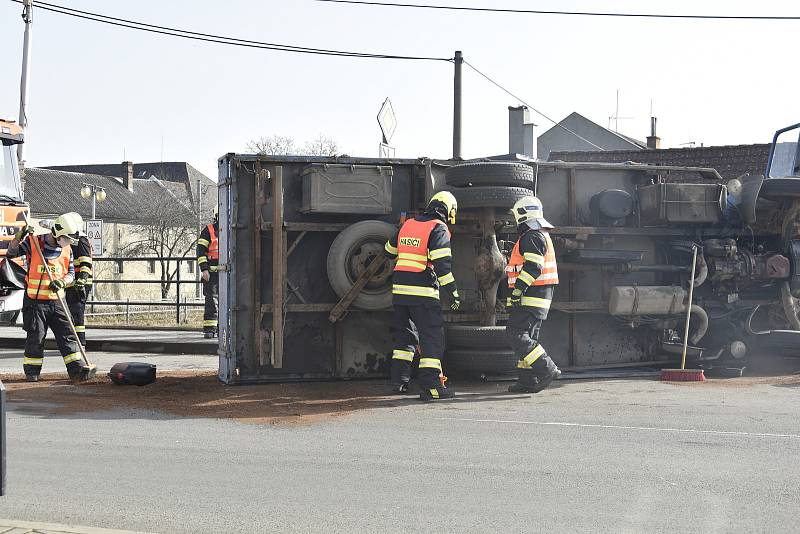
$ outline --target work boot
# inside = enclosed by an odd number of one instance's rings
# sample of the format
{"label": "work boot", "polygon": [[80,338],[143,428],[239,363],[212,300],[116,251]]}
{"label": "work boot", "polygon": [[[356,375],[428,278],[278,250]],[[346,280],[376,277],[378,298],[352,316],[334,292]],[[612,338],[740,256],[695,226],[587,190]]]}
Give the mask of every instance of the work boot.
{"label": "work boot", "polygon": [[553,380],[561,376],[561,371],[557,368],[553,369],[547,375],[538,378],[538,383],[533,389],[532,393],[536,393],[540,392],[549,387]]}
{"label": "work boot", "polygon": [[431,402],[441,400],[455,398],[455,393],[450,388],[439,386],[421,389],[419,400],[426,402]]}
{"label": "work boot", "polygon": [[26,376],[26,380],[29,382],[38,382],[40,377],[38,376],[40,375],[29,374],[27,375]]}
{"label": "work boot", "polygon": [[402,382],[404,383],[391,384],[390,395],[405,395],[409,394],[409,382]]}
{"label": "work boot", "polygon": [[518,380],[507,388],[509,393],[536,393],[535,388],[539,385],[539,380],[531,369],[517,369]]}

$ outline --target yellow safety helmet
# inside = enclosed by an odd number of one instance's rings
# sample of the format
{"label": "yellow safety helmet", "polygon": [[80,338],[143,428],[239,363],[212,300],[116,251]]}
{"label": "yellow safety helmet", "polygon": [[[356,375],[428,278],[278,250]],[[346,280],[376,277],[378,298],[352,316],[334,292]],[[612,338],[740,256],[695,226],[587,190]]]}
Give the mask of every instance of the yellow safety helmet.
{"label": "yellow safety helmet", "polygon": [[440,191],[432,196],[428,204],[428,208],[435,202],[441,203],[445,208],[447,220],[450,224],[456,224],[456,216],[458,207],[457,200],[453,194],[448,191]]}
{"label": "yellow safety helmet", "polygon": [[72,244],[77,243],[79,237],[79,233],[83,226],[83,221],[81,216],[74,212],[62,214],[52,222],[51,231],[53,236],[57,241],[59,237],[67,237]]}

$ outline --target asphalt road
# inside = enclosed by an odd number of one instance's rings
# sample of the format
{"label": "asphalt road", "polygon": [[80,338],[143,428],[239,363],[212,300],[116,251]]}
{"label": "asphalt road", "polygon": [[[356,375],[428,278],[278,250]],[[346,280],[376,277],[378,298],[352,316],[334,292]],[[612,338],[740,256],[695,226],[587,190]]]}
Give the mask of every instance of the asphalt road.
{"label": "asphalt road", "polygon": [[[145,353],[93,352],[88,352],[89,360],[98,366],[98,375],[104,375],[117,362],[137,361],[155,363],[158,370],[194,370],[217,369],[219,364],[218,356],[204,355],[181,355]],[[0,348],[0,375],[11,373],[22,374],[22,361],[23,351],[19,349]],[[66,373],[65,365],[59,352],[55,350],[46,350],[42,374],[55,373]]]}
{"label": "asphalt road", "polygon": [[569,382],[530,398],[495,394],[502,386],[486,385],[484,394],[471,394],[433,406],[410,401],[402,407],[371,409],[301,427],[258,426],[218,420],[177,418],[156,413],[128,411],[71,416],[35,415],[18,405],[9,414],[8,496],[0,499],[0,517],[157,532],[660,532],[794,532],[800,515],[800,423],[797,416],[800,385],[735,382],[675,386],[648,380]]}

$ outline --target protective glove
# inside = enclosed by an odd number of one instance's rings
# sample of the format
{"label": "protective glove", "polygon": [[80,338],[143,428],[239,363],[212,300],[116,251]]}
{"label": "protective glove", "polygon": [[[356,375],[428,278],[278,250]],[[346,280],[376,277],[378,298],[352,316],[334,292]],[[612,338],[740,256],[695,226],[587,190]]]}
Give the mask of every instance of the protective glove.
{"label": "protective glove", "polygon": [[31,225],[26,225],[16,233],[14,237],[18,241],[22,241],[26,236],[34,233],[34,229]]}
{"label": "protective glove", "polygon": [[75,281],[73,288],[77,294],[80,299],[86,299],[87,293],[84,279],[79,279]]}
{"label": "protective glove", "polygon": [[461,304],[460,297],[457,290],[454,290],[452,294],[452,299],[451,306],[450,306],[453,311],[458,311],[460,308]]}
{"label": "protective glove", "polygon": [[66,284],[62,279],[56,279],[58,280],[53,280],[49,285],[49,289],[52,291],[59,291],[65,288]]}
{"label": "protective glove", "polygon": [[510,301],[512,307],[515,307],[521,305],[521,301],[523,293],[522,291],[518,289],[514,289],[511,294]]}
{"label": "protective glove", "polygon": [[201,280],[204,282],[209,282],[210,278],[210,272],[207,270],[205,270],[201,272]]}

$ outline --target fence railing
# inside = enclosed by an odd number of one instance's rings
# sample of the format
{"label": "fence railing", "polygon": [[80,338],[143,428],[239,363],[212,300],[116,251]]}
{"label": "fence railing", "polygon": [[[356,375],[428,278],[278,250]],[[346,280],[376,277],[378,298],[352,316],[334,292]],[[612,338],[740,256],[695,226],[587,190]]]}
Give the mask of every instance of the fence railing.
{"label": "fence railing", "polygon": [[139,257],[93,257],[93,263],[112,263],[117,265],[117,274],[125,274],[125,264],[137,262],[166,262],[177,263],[175,277],[171,280],[162,280],[159,276],[152,279],[115,279],[93,278],[93,284],[97,285],[108,284],[156,284],[160,287],[163,283],[175,287],[175,298],[158,300],[95,300],[97,292],[93,291],[87,304],[90,308],[88,315],[94,315],[94,306],[112,306],[125,307],[125,312],[118,312],[126,315],[126,321],[133,314],[144,313],[137,310],[131,311],[131,307],[151,306],[156,307],[175,307],[176,324],[181,322],[181,310],[194,307],[203,307],[205,302],[189,302],[184,298],[182,302],[181,286],[188,284],[196,286],[202,283],[197,277],[197,265],[193,279],[181,279],[181,269],[183,263],[196,262],[196,257],[152,257],[143,256]]}

